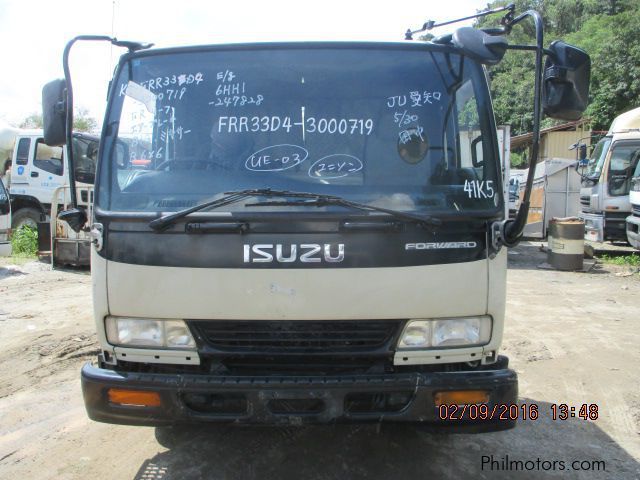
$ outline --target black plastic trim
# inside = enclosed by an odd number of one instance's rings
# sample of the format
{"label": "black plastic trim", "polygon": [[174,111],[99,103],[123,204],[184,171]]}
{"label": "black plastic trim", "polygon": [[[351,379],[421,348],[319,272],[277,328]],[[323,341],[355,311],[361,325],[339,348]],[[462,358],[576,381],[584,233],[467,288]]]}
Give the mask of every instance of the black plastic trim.
{"label": "black plastic trim", "polygon": [[[436,228],[426,227],[408,223],[397,231],[344,231],[341,227],[345,218],[306,218],[302,216],[282,216],[270,220],[231,216],[225,218],[222,224],[247,224],[235,231],[222,230],[199,235],[185,234],[186,222],[180,221],[159,233],[151,230],[146,219],[115,221],[100,219],[104,227],[103,247],[99,254],[107,260],[134,265],[206,268],[282,269],[369,268],[418,266],[479,261],[487,258],[487,228],[484,222],[463,221],[446,223]],[[278,262],[278,250],[283,258]],[[196,218],[189,218],[191,224]],[[305,253],[310,255],[303,259]]]}
{"label": "black plastic trim", "polygon": [[[414,422],[444,427],[449,430],[478,431],[504,430],[515,426],[515,422],[509,420],[473,421],[468,419],[444,421],[439,419],[434,399],[435,392],[453,390],[488,390],[490,394],[489,406],[516,403],[518,395],[517,373],[511,369],[489,370],[471,372],[325,376],[252,376],[240,377],[205,375],[124,373],[97,368],[87,362],[81,372],[83,397],[89,417],[94,420],[109,423],[152,426],[199,422],[222,422],[276,424],[324,423],[345,422]],[[414,391],[413,399],[399,412],[373,412],[361,414],[350,414],[345,408],[345,398],[354,393],[399,392]],[[186,407],[182,400],[183,395],[197,393],[242,396],[250,406],[242,413],[221,415],[196,412]],[[107,401],[108,388],[126,388],[159,392],[161,399],[161,407],[142,407],[115,405]],[[268,407],[268,402],[274,399],[321,399],[327,408],[302,415],[274,414]]]}

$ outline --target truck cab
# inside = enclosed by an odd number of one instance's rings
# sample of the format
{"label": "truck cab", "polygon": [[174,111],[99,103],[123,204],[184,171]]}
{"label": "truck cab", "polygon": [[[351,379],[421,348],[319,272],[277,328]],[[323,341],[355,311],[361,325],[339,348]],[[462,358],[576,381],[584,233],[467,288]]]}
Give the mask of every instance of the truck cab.
{"label": "truck cab", "polygon": [[[484,65],[499,63],[508,46],[504,36],[514,24],[531,17],[536,27],[536,46],[513,46],[536,50],[533,159],[538,157],[541,109],[555,118],[578,118],[587,106],[590,61],[586,52],[558,41],[543,49],[542,18],[533,10],[514,17],[514,4],[488,13],[506,12],[501,29],[477,30],[467,27],[429,43],[320,42],[213,45],[161,49],[101,36],[78,36],[68,43],[63,56],[66,78],[48,83],[43,90],[43,109],[50,144],[70,144],[72,116],[68,60],[74,41],[109,41],[130,51],[122,56],[112,80],[100,146],[93,217],[74,206],[60,214],[75,230],[90,222],[93,239],[91,254],[94,314],[101,354],[80,373],[88,416],[97,421],[138,425],[162,425],[186,422],[222,422],[286,424],[381,421],[429,423],[453,429],[497,430],[514,427],[514,419],[500,410],[517,404],[517,376],[500,350],[505,321],[507,247],[517,244],[525,225],[533,179],[529,173],[521,206],[514,220],[507,219],[506,190],[508,171],[501,163],[497,135]],[[459,404],[474,407],[475,414],[457,413]],[[548,52],[544,76],[542,58]]]}
{"label": "truck cab", "polygon": [[580,192],[581,216],[585,222],[585,239],[595,241],[627,241],[626,219],[631,212],[631,205],[629,197],[632,176],[640,157],[640,107],[618,116],[614,121],[608,133],[596,145],[582,174],[582,184]]}
{"label": "truck cab", "polygon": [[[14,230],[25,224],[37,228],[37,224],[49,215],[54,192],[57,188],[68,185],[68,166],[64,152],[66,147],[45,145],[42,130],[22,130],[15,136],[15,145],[12,153],[11,180],[9,191],[11,197],[13,212],[12,226]],[[90,201],[90,188],[94,183],[98,149],[98,138],[89,134],[75,133],[73,137],[73,145],[76,161],[75,175],[81,204],[86,208]]]}
{"label": "truck cab", "polygon": [[628,242],[636,249],[640,250],[640,162],[638,162],[631,180],[631,188],[629,196],[631,205],[631,215],[628,216],[626,220],[626,233]]}
{"label": "truck cab", "polygon": [[[97,420],[152,424],[193,419],[281,423],[296,417],[311,421],[379,418],[388,414],[397,421],[437,420],[433,398],[437,391],[459,387],[476,389],[490,403],[516,402],[516,376],[499,352],[504,323],[506,251],[491,250],[489,224],[505,218],[504,180],[483,66],[447,46],[421,43],[307,43],[216,46],[139,52],[123,58],[112,87],[106,132],[101,141],[94,224],[98,239],[91,258],[96,319],[102,347],[99,364],[82,370],[88,414]],[[192,375],[180,392],[160,386],[163,407],[155,412],[115,405],[107,393],[130,375],[172,375],[177,371]],[[203,391],[198,378],[224,382]],[[253,390],[240,386],[245,379],[253,382]]]}
{"label": "truck cab", "polygon": [[0,256],[9,256],[11,253],[11,246],[9,237],[11,222],[11,208],[9,195],[2,180],[0,178]]}

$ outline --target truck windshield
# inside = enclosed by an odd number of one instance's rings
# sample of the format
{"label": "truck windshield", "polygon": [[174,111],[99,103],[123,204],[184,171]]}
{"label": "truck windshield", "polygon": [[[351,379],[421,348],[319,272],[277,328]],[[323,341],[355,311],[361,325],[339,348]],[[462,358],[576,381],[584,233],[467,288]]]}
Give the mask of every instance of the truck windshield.
{"label": "truck windshield", "polygon": [[640,178],[640,161],[636,161],[636,166],[632,176],[633,179]]}
{"label": "truck windshield", "polygon": [[609,179],[608,188],[609,186],[609,194],[613,196],[624,196],[629,194],[632,178],[640,159],[640,145],[636,143],[622,141],[616,143],[612,149],[608,175]]}
{"label": "truck windshield", "polygon": [[598,182],[602,171],[605,159],[611,142],[611,138],[603,138],[596,145],[589,159],[584,175],[589,180]]}
{"label": "truck windshield", "polygon": [[[172,212],[217,198],[228,191],[267,188],[332,195],[383,208],[421,213],[498,214],[503,201],[495,133],[483,68],[456,53],[434,46],[328,45],[301,45],[255,46],[144,52],[121,64],[111,97],[99,177],[98,206],[105,210]],[[298,211],[308,207],[297,205],[257,205],[252,200],[225,206],[225,211]],[[339,206],[326,206],[313,211],[336,210]]]}

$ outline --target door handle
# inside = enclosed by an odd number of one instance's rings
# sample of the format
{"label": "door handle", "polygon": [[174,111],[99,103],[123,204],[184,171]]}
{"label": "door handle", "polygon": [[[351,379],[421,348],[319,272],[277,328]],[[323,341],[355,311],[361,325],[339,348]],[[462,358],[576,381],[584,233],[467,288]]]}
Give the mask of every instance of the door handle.
{"label": "door handle", "polygon": [[36,171],[31,171],[31,172],[30,176],[35,178],[36,177],[40,176],[38,175],[40,174]]}

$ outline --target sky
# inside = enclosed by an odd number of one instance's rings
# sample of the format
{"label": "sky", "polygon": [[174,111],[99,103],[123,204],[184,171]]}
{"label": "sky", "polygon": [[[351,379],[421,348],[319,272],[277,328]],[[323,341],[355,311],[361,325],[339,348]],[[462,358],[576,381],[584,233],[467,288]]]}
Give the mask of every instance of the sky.
{"label": "sky", "polygon": [[[62,54],[67,41],[78,35],[90,34],[115,36],[119,39],[154,43],[158,47],[205,44],[248,42],[326,40],[365,40],[402,41],[407,28],[418,29],[427,20],[441,21],[470,15],[486,7],[487,1],[473,0],[426,1],[409,0],[376,2],[357,0],[317,0],[313,2],[282,0],[259,1],[173,0],[0,0],[0,56],[2,71],[0,78],[0,120],[16,126],[30,114],[41,113],[41,87],[50,80],[63,77]],[[107,87],[118,57],[124,51],[105,42],[78,42],[73,48],[70,59],[75,105],[86,109],[101,125],[104,112]],[[446,30],[433,30],[436,35]]]}

